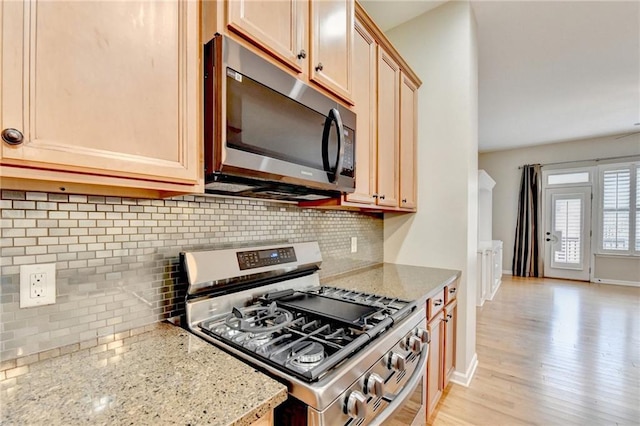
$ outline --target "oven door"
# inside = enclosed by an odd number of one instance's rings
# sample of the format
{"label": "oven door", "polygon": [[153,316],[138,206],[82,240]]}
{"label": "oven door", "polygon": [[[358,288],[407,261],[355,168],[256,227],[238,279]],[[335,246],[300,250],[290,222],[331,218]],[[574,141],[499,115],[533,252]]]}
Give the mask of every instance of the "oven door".
{"label": "oven door", "polygon": [[399,393],[393,396],[385,395],[384,399],[389,403],[383,411],[378,414],[369,424],[370,426],[389,425],[395,426],[422,425],[426,424],[426,364],[428,357],[429,345],[427,344],[421,355],[418,365],[412,376]]}

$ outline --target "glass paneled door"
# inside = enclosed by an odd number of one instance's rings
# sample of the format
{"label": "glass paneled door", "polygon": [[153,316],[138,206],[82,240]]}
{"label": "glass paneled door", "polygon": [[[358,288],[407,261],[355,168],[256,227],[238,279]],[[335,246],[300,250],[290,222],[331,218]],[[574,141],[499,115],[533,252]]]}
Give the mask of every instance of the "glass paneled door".
{"label": "glass paneled door", "polygon": [[590,276],[591,194],[591,186],[558,188],[547,188],[545,203],[545,230],[544,234],[545,246],[545,256],[544,273],[545,277],[549,277],[588,281]]}

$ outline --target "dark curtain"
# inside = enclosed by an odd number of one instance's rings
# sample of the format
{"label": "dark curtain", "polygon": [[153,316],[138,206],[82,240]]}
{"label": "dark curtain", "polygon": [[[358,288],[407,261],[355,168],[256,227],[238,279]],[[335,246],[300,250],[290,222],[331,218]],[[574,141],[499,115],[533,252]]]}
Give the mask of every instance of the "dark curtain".
{"label": "dark curtain", "polygon": [[512,276],[531,277],[537,277],[542,276],[542,259],[540,255],[540,218],[541,168],[539,164],[523,166],[519,196],[517,223],[515,235],[514,254],[512,265]]}

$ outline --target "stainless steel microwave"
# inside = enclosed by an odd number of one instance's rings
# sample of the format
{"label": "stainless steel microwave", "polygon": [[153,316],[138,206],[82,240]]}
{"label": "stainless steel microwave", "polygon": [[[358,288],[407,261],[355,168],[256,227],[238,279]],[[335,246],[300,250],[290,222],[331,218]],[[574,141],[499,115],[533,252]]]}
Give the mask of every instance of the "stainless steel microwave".
{"label": "stainless steel microwave", "polygon": [[342,193],[353,192],[355,187],[355,165],[356,115],[350,110],[231,39],[217,34],[204,48],[204,100],[205,188],[207,192],[220,194],[300,201],[336,197]]}

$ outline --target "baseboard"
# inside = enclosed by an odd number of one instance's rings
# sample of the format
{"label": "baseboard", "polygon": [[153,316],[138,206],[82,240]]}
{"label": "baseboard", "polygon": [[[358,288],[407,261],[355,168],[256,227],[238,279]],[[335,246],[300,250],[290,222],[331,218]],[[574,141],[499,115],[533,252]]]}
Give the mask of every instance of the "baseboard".
{"label": "baseboard", "polygon": [[488,298],[488,300],[493,300],[499,289],[501,285],[502,281],[500,281],[500,282],[496,287],[495,289]]}
{"label": "baseboard", "polygon": [[600,284],[615,285],[627,286],[636,287],[640,287],[640,282],[629,281],[617,280],[613,280],[597,278],[593,278],[591,282]]}
{"label": "baseboard", "polygon": [[502,270],[502,274],[505,275],[511,276],[512,274],[512,270]]}
{"label": "baseboard", "polygon": [[456,384],[461,385],[465,387],[469,387],[478,366],[478,362],[477,353],[475,353],[469,366],[465,373],[461,373],[457,370],[454,372],[450,381]]}

